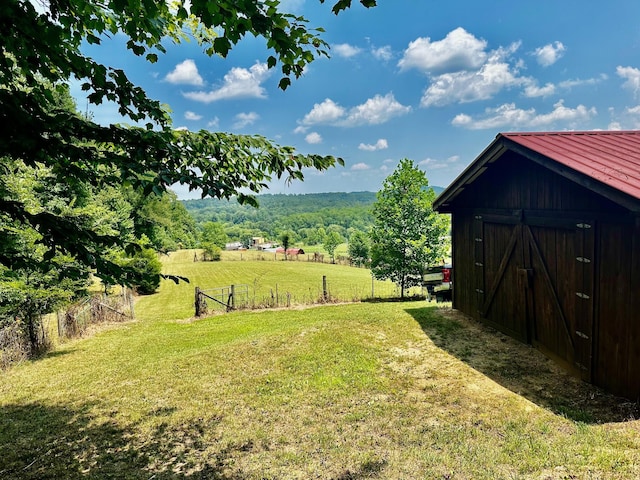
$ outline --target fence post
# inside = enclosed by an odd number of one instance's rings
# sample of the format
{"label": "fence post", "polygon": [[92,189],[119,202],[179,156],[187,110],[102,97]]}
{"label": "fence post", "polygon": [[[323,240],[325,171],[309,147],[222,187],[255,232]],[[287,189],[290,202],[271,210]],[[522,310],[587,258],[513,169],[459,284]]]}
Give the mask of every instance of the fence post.
{"label": "fence post", "polygon": [[200,316],[200,289],[199,287],[195,287],[195,316],[198,317]]}
{"label": "fence post", "polygon": [[235,285],[232,284],[230,287],[230,294],[231,308],[232,310],[235,309]]}
{"label": "fence post", "polygon": [[374,296],[374,276],[372,272],[372,276],[371,293],[371,297],[373,300]]}
{"label": "fence post", "polygon": [[323,285],[323,300],[326,302],[328,298],[327,286],[327,282],[326,275],[323,275],[322,279]]}

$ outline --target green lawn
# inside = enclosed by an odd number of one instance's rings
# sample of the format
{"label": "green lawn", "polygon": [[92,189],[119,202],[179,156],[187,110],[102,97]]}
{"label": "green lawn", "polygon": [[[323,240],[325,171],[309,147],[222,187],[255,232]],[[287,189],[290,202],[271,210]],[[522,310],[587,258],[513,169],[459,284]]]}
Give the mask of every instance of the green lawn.
{"label": "green lawn", "polygon": [[118,478],[145,479],[209,478],[214,479],[496,479],[631,479],[640,477],[640,421],[634,419],[638,406],[607,395],[564,374],[537,351],[468,320],[444,306],[422,301],[333,305],[301,309],[237,312],[195,320],[165,299],[174,296],[174,286],[165,283],[160,294],[139,300],[137,322],[111,326],[91,337],[68,342],[43,359],[22,364],[0,374],[0,479]]}

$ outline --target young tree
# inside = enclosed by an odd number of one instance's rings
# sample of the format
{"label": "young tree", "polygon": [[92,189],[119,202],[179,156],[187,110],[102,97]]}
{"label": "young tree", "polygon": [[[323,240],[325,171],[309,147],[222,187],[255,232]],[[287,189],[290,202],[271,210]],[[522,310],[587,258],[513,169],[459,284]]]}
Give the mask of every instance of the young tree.
{"label": "young tree", "polygon": [[[303,168],[323,170],[343,161],[330,156],[300,155],[292,147],[282,147],[262,137],[222,133],[177,131],[173,129],[168,111],[129,79],[123,70],[96,62],[81,50],[85,44],[99,45],[116,35],[125,35],[128,50],[154,64],[166,50],[163,44],[194,38],[208,55],[225,57],[246,34],[264,38],[271,54],[265,61],[270,69],[280,65],[282,76],[279,85],[284,91],[316,57],[328,56],[328,44],[318,35],[322,30],[309,28],[306,19],[281,11],[279,1],[180,0],[176,2],[132,0],[49,0],[43,12],[35,9],[36,2],[27,0],[6,0],[0,3],[0,122],[0,174],[11,175],[10,166],[5,160],[22,160],[30,167],[45,166],[62,182],[88,184],[97,188],[107,185],[130,185],[146,194],[162,192],[177,182],[210,197],[229,198],[236,195],[240,202],[256,203],[253,194],[261,191],[272,178],[303,179]],[[49,256],[60,251],[93,268],[98,276],[114,283],[127,277],[123,267],[107,258],[104,252],[115,245],[124,245],[121,237],[97,234],[92,226],[62,212],[47,211],[35,213],[26,204],[0,198],[0,212],[20,224],[37,230]],[[92,105],[108,100],[116,103],[121,116],[143,127],[128,127],[118,124],[103,126],[57,105],[52,93],[58,84],[79,80]],[[351,6],[351,0],[337,0],[333,6],[334,14]],[[11,268],[14,264],[12,257],[3,257],[2,263]],[[366,7],[375,6],[376,0],[359,0]]]}
{"label": "young tree", "polygon": [[325,238],[324,247],[332,258],[332,263],[335,263],[335,251],[338,246],[344,241],[340,234],[335,231],[331,231]]}
{"label": "young tree", "polygon": [[399,286],[403,298],[406,288],[420,284],[425,266],[443,257],[445,245],[443,239],[448,231],[448,217],[435,213],[431,207],[436,194],[429,186],[427,177],[411,160],[403,159],[393,173],[385,179],[382,190],[378,192],[373,211],[375,219],[371,235],[372,246],[371,251],[373,275],[379,279],[391,279]]}
{"label": "young tree", "polygon": [[206,243],[216,245],[221,249],[225,247],[228,240],[228,237],[226,233],[223,225],[217,222],[213,222],[209,221],[204,223],[201,228],[201,238],[202,244]]}
{"label": "young tree", "polygon": [[284,250],[285,260],[287,260],[287,251],[289,248],[291,244],[292,240],[292,236],[290,232],[283,232],[279,237],[280,243]]}
{"label": "young tree", "polygon": [[369,263],[370,250],[368,236],[364,233],[360,231],[356,231],[349,237],[348,246],[348,252],[353,263],[357,266],[363,266]]}

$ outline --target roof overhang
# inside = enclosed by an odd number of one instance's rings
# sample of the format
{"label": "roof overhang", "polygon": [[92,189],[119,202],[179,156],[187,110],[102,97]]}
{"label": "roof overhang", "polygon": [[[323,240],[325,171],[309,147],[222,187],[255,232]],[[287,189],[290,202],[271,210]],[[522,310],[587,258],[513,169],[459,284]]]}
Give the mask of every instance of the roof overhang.
{"label": "roof overhang", "polygon": [[635,214],[640,214],[640,199],[634,197],[611,186],[561,163],[514,141],[500,132],[494,140],[435,200],[433,205],[434,209],[441,213],[451,213],[455,198],[487,170],[495,162],[507,152],[511,151],[554,172],[559,175],[584,187],[626,208]]}

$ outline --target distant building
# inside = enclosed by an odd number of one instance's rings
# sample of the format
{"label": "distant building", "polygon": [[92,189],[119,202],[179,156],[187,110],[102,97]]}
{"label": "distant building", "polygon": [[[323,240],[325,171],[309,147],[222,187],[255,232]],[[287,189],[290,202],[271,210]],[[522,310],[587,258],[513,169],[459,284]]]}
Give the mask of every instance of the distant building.
{"label": "distant building", "polygon": [[265,239],[262,237],[254,237],[251,239],[251,243],[250,247],[254,248],[258,248],[262,245],[265,244]]}
{"label": "distant building", "polygon": [[[286,254],[289,255],[294,255],[305,254],[304,250],[301,248],[290,248],[286,250]],[[284,255],[285,251],[284,248],[280,247],[275,250],[276,253],[283,253]]]}
{"label": "distant building", "polygon": [[236,251],[242,249],[243,245],[241,242],[233,242],[231,243],[227,243],[225,246],[225,250],[230,251]]}

